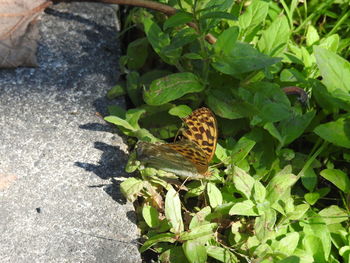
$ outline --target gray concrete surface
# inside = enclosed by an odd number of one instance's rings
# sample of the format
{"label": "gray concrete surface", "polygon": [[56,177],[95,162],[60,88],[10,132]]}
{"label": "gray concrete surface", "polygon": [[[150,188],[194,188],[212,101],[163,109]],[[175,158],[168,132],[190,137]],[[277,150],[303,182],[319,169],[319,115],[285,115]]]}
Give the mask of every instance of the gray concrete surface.
{"label": "gray concrete surface", "polygon": [[[0,71],[0,262],[141,262],[137,242],[138,233],[132,205],[126,202],[119,192],[118,184],[125,178],[124,166],[127,159],[127,147],[120,136],[95,113],[104,113],[108,101],[104,98],[106,91],[116,83],[118,76],[118,42],[116,36],[117,21],[115,7],[89,3],[75,3],[55,5],[43,16],[40,27],[41,37],[38,53],[39,68],[22,68]],[[1,181],[6,177],[10,179],[6,188]],[[117,101],[118,105],[123,105],[123,101]]]}

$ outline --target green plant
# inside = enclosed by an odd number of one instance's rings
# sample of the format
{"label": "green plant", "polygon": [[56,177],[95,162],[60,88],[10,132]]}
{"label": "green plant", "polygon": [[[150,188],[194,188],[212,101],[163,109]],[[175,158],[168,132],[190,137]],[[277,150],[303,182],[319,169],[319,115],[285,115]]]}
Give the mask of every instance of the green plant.
{"label": "green plant", "polygon": [[[180,11],[169,18],[143,9],[136,9],[128,16],[144,34],[129,44],[125,55],[121,59],[121,67],[125,75],[124,89],[135,107],[126,111],[114,106],[110,108],[111,115],[106,120],[119,126],[126,135],[142,140],[154,142],[174,138],[181,124],[180,117],[187,116],[190,108],[195,109],[205,104],[217,115],[220,134],[214,163],[220,165],[212,168],[213,174],[207,181],[193,180],[183,184],[175,177],[169,181],[169,173],[141,166],[132,152],[127,168],[128,173],[137,171],[142,176],[130,178],[122,183],[121,188],[128,200],[137,202],[139,225],[146,240],[141,248],[142,252],[150,248],[157,252],[161,262],[300,262],[350,262],[349,206],[350,120],[350,63],[345,60],[349,55],[349,7],[346,1],[286,1],[268,1],[187,0],[167,2]],[[303,88],[309,95],[307,107],[285,94],[282,87],[297,86]]]}

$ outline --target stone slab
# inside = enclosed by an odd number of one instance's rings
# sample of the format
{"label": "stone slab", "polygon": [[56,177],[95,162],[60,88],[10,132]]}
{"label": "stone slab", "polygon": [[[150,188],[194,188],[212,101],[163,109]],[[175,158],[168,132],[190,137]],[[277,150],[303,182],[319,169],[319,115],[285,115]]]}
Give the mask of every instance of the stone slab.
{"label": "stone slab", "polygon": [[[132,204],[126,202],[119,191],[118,185],[125,177],[124,167],[127,157],[127,147],[120,136],[95,113],[105,113],[106,105],[111,103],[105,99],[106,91],[114,85],[118,78],[118,49],[116,7],[90,3],[58,4],[47,10],[40,22],[41,39],[39,44],[38,57],[39,67],[0,71],[0,182],[4,177],[11,178],[7,187],[0,190],[0,262],[141,262],[137,242],[138,235]],[[123,106],[123,100],[113,102]],[[110,181],[114,177],[114,184]]]}

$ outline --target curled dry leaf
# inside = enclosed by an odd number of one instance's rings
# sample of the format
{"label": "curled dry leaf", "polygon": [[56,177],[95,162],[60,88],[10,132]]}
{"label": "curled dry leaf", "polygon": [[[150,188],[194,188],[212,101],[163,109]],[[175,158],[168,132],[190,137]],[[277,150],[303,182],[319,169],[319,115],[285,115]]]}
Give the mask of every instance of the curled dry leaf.
{"label": "curled dry leaf", "polygon": [[37,64],[35,55],[37,47],[37,41],[39,37],[38,27],[36,22],[39,16],[45,8],[52,4],[51,2],[46,0],[0,0],[0,68],[9,68],[21,66],[36,66]]}
{"label": "curled dry leaf", "polygon": [[18,178],[14,175],[8,174],[1,174],[0,172],[0,191],[1,191],[7,188],[11,183],[17,179]]}

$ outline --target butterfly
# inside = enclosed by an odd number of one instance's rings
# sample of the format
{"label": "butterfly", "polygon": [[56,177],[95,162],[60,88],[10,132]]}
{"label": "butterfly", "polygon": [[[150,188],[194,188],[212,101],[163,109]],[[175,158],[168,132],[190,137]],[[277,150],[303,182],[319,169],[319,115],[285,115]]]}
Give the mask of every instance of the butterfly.
{"label": "butterfly", "polygon": [[179,140],[172,143],[156,143],[140,142],[137,144],[136,153],[137,159],[148,166],[176,174],[180,176],[189,177],[199,177],[208,176],[209,174],[208,170],[209,164],[213,157],[215,152],[217,141],[218,132],[217,129],[217,123],[214,114],[207,108],[199,108],[186,117],[182,119],[184,123],[184,127],[180,129],[181,135]]}

